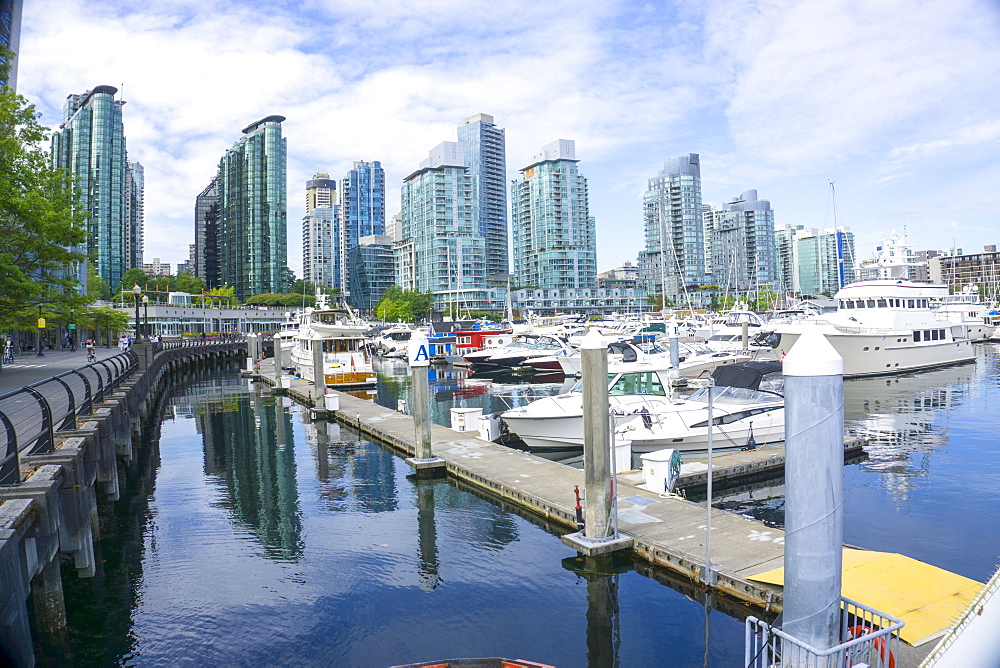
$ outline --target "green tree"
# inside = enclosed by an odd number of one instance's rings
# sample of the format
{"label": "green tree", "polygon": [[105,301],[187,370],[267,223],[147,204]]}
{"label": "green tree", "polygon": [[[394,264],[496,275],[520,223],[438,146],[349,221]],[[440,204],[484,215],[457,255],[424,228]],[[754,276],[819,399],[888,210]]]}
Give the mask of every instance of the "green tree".
{"label": "green tree", "polygon": [[176,275],[175,281],[169,284],[175,286],[175,291],[184,292],[192,294],[199,294],[204,288],[204,284],[201,278],[196,277],[185,273]]}
{"label": "green tree", "polygon": [[89,302],[100,300],[107,300],[111,297],[109,285],[99,276],[94,263],[87,261],[87,298]]}
{"label": "green tree", "polygon": [[[38,122],[39,115],[28,101],[7,87],[0,87],[0,326],[11,327],[18,312],[33,304],[45,303],[61,305],[76,287],[74,264],[85,260],[83,256],[67,249],[85,242],[84,216],[73,214],[71,178],[65,171],[52,169],[43,145],[48,139],[48,130]],[[5,62],[0,65],[1,78],[14,54],[6,48],[0,48],[0,56]]]}
{"label": "green tree", "polygon": [[[150,279],[141,268],[129,268],[124,274],[118,289],[119,293],[130,293],[134,285],[139,285],[141,289],[145,290],[147,285],[150,281]],[[125,296],[131,299],[131,297],[127,294]]]}

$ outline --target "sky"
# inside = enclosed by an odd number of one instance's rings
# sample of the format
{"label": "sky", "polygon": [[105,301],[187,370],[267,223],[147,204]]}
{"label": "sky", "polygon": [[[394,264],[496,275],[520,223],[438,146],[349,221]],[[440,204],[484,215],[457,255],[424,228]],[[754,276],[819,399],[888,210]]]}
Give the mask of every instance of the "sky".
{"label": "sky", "polygon": [[575,139],[580,172],[588,179],[591,214],[596,218],[598,271],[619,267],[643,249],[642,196],[667,159],[687,153],[700,153],[704,203],[723,204],[751,188],[772,204],[776,223],[821,228],[844,225],[855,233],[858,259],[870,257],[879,241],[904,230],[915,249],[961,248],[970,253],[1000,242],[1000,84],[1000,2],[996,0],[687,0],[652,2],[529,0],[257,0],[24,0],[17,89],[35,105],[44,124],[57,128],[65,96],[105,84],[121,88],[128,156],[145,167],[145,259],[181,263],[194,240],[194,199],[214,175],[219,159],[241,136],[241,129],[266,115],[281,114],[288,148],[288,265],[301,277],[301,223],[305,207],[305,181],[320,171],[341,179],[357,160],[380,160],[386,173],[387,219],[399,211],[399,185],[437,143],[457,140],[456,128],[475,113],[489,113],[505,131],[508,178],[512,180],[549,141]]}

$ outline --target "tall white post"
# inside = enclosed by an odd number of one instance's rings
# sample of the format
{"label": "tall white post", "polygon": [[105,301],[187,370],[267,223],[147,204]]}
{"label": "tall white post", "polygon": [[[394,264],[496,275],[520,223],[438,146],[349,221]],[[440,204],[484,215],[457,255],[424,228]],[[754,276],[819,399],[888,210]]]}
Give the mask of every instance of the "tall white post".
{"label": "tall white post", "polygon": [[429,372],[430,358],[428,338],[423,332],[418,330],[412,334],[408,344],[408,359],[412,373],[412,390],[411,413],[414,419],[414,457],[405,460],[419,472],[424,469],[441,467],[445,465],[445,461],[434,456],[432,452],[429,389]]}
{"label": "tall white post", "polygon": [[842,578],[844,410],[843,405],[843,359],[821,333],[807,332],[801,335],[784,358],[786,430],[786,467],[784,623],[783,631],[818,649],[827,649],[840,643],[840,602]]}

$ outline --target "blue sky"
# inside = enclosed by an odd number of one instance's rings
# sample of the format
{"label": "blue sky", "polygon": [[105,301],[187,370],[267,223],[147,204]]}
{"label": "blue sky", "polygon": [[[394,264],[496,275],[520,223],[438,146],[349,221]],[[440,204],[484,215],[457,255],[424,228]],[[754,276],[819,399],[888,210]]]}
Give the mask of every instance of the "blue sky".
{"label": "blue sky", "polygon": [[456,128],[469,115],[488,112],[506,130],[508,175],[512,180],[542,146],[558,138],[574,139],[598,226],[598,270],[616,267],[644,248],[641,196],[666,159],[689,152],[701,154],[704,202],[722,203],[750,188],[772,203],[776,222],[823,228],[834,225],[829,183],[837,184],[837,222],[855,231],[860,259],[893,230],[905,230],[917,249],[959,246],[970,252],[1000,241],[1000,85],[1000,4],[995,0],[892,0],[601,2],[434,0],[316,0],[263,2],[206,0],[25,0],[18,86],[54,128],[66,95],[104,84],[123,87],[128,155],[146,167],[146,259],[185,261],[193,236],[194,199],[213,176],[219,158],[250,122],[271,114],[287,116],[289,265],[301,274],[301,219],[304,212],[304,182],[318,171],[341,178],[356,160],[381,160],[387,176],[387,215],[399,211],[399,183],[440,141],[456,141]]}

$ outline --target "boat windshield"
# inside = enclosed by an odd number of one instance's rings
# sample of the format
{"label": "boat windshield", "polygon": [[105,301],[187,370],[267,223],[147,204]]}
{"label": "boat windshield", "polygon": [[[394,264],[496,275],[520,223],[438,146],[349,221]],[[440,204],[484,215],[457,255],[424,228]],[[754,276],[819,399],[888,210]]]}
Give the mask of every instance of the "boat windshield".
{"label": "boat windshield", "polygon": [[708,404],[708,392],[711,391],[713,404],[742,405],[749,405],[761,403],[771,403],[781,400],[781,396],[775,393],[736,387],[718,386],[708,388],[701,388],[688,397],[689,401]]}

